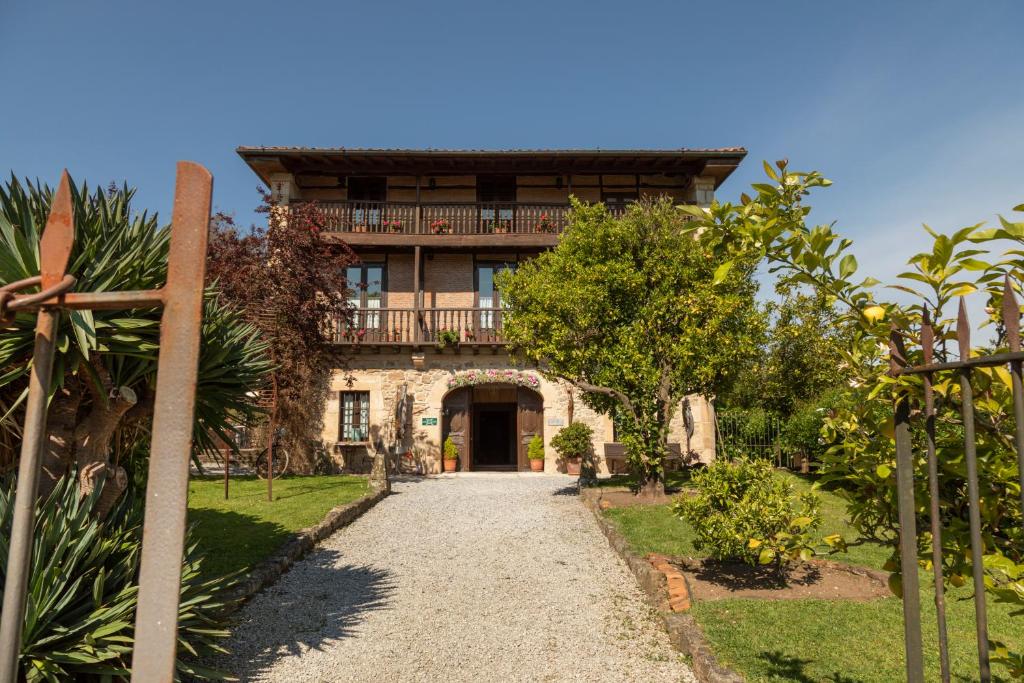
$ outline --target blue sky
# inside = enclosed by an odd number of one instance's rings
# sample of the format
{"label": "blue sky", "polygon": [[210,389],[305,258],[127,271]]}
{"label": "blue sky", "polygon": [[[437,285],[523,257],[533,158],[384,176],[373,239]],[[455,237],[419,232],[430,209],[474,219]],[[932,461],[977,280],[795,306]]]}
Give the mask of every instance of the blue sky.
{"label": "blue sky", "polygon": [[206,2],[8,2],[0,6],[0,56],[6,67],[0,111],[0,170],[54,182],[65,165],[76,178],[103,183],[125,180],[139,188],[138,205],[169,214],[175,160],[192,159],[209,167],[215,176],[215,207],[254,222],[257,179],[232,151],[239,145],[442,147],[558,147],[649,148],[746,146],[750,157],[718,194],[730,199],[761,177],[760,160],[788,157],[796,167],[820,169],[836,183],[813,200],[817,222],[835,221],[854,240],[864,274],[890,276],[923,240],[920,222],[945,231],[988,218],[1024,201],[1024,59],[1020,47],[1024,5],[1014,1],[901,3],[881,2],[476,2]]}

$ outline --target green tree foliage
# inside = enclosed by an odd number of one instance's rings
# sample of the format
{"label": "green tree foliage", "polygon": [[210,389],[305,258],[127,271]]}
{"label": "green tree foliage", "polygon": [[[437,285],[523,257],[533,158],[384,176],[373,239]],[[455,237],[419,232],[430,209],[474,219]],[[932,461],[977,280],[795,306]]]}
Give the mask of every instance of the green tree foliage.
{"label": "green tree foliage", "polygon": [[[141,555],[143,500],[130,489],[101,521],[96,513],[100,490],[82,498],[75,476],[59,480],[47,498],[39,500],[35,529],[31,574],[20,662],[20,679],[29,683],[77,680],[126,679],[129,674],[138,591],[137,584]],[[227,637],[225,605],[221,597],[234,579],[202,577],[202,559],[189,536],[183,566],[178,628],[178,672],[198,678],[219,677],[193,660],[223,650],[218,641]],[[0,482],[0,549],[0,590],[5,584],[7,553],[14,507],[14,478]]]}
{"label": "green tree foliage", "polygon": [[[1024,223],[1001,218],[998,229],[972,225],[945,236],[925,227],[933,239],[931,249],[909,256],[908,267],[890,287],[911,294],[916,302],[907,306],[885,298],[873,288],[879,281],[857,277],[858,263],[849,250],[851,243],[829,225],[807,226],[805,220],[810,208],[803,201],[812,189],[830,184],[820,174],[792,172],[785,162],[764,166],[771,182],[754,184],[755,197],[744,195],[740,204],[716,203],[708,209],[688,209],[698,220],[690,226],[720,254],[742,259],[764,258],[786,281],[810,286],[840,306],[839,321],[851,331],[842,353],[851,373],[848,405],[826,420],[822,434],[833,445],[823,458],[826,478],[840,482],[854,523],[863,536],[888,542],[894,547],[891,568],[896,569],[897,509],[892,401],[901,394],[910,397],[915,425],[914,478],[920,563],[930,567],[932,539],[929,533],[926,456],[921,441],[922,384],[919,375],[891,374],[886,351],[893,328],[902,332],[906,363],[923,363],[920,330],[925,314],[933,321],[936,341],[932,349],[937,363],[958,358],[953,313],[957,298],[977,291],[987,298],[994,323],[1002,302],[1004,277],[1018,293],[1024,283]],[[973,373],[981,498],[981,517],[988,588],[995,598],[1024,606],[1024,520],[1021,515],[1019,475],[1013,446],[1014,428],[1011,379],[1006,368],[978,369]],[[938,372],[934,383],[939,414],[936,427],[945,578],[958,586],[967,581],[971,571],[966,474],[958,376],[954,373]],[[994,644],[997,657],[1008,664],[1017,660],[1002,644]],[[966,349],[969,354],[1007,350],[999,333],[994,348]]]}
{"label": "green tree foliage", "polygon": [[[124,459],[112,464],[112,453],[123,448],[132,452],[140,440],[147,442],[154,395],[161,313],[157,308],[122,311],[72,311],[62,316],[57,338],[47,431],[51,436],[44,449],[43,496],[66,471],[77,469],[87,491],[105,475],[108,492],[99,505],[107,510],[127,484]],[[76,234],[68,271],[77,277],[76,292],[159,289],[166,280],[170,228],[158,226],[157,216],[132,211],[133,190],[126,187],[90,191],[87,186],[71,184]],[[243,321],[236,312],[208,296],[205,308],[196,403],[195,442],[199,448],[211,446],[211,433],[230,441],[229,421],[253,414],[247,395],[264,383],[270,367],[256,329]],[[0,188],[0,282],[6,283],[39,274],[38,242],[48,216],[52,193],[48,187],[21,183],[13,177]],[[11,466],[16,453],[33,343],[35,313],[21,313],[0,333],[0,406],[4,410],[0,419],[0,464]]]}
{"label": "green tree foliage", "polygon": [[691,483],[695,495],[680,496],[672,510],[695,530],[694,547],[716,559],[765,565],[773,564],[781,570],[785,564],[799,559],[808,560],[814,553],[815,540],[813,535],[822,522],[818,497],[810,491],[797,496],[791,483],[775,475],[770,464],[763,460],[751,460],[743,457],[732,460],[720,458],[706,468],[695,473]]}
{"label": "green tree foliage", "polygon": [[831,298],[808,287],[801,288],[783,283],[778,289],[781,299],[765,303],[763,310],[767,325],[760,352],[746,357],[739,377],[728,392],[719,398],[718,404],[726,408],[762,409],[784,418],[794,413],[800,405],[813,401],[824,392],[848,380],[849,374],[842,351],[848,332]]}
{"label": "green tree foliage", "polygon": [[547,375],[565,380],[583,391],[583,400],[592,408],[609,414],[617,410],[630,463],[639,476],[643,492],[654,495],[664,490],[663,462],[668,452],[669,424],[687,394],[715,395],[732,380],[732,369],[738,358],[752,350],[751,319],[757,312],[752,300],[757,287],[752,276],[755,259],[720,258],[686,230],[686,216],[668,200],[637,202],[620,218],[615,218],[602,206],[574,202],[570,225],[556,248],[498,277],[503,299],[510,309],[504,331],[516,354],[537,364]]}

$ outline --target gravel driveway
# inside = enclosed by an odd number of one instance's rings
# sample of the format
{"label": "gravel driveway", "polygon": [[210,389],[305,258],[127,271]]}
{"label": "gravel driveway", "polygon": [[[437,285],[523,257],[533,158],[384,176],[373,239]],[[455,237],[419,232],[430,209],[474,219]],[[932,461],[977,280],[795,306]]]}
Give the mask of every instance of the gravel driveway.
{"label": "gravel driveway", "polygon": [[252,600],[241,612],[241,620],[229,644],[234,656],[218,663],[248,681],[686,681],[695,680],[651,614],[632,575],[612,550],[577,498],[573,478],[547,475],[474,473],[397,482],[393,493],[356,522],[334,534],[272,587]]}

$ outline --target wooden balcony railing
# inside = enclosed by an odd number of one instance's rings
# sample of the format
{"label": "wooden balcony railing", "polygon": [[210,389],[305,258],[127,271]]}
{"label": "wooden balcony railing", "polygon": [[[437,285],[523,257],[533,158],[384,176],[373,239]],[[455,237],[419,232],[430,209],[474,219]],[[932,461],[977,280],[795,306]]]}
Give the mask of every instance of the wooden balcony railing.
{"label": "wooden balcony railing", "polygon": [[535,204],[490,202],[417,204],[413,203],[365,201],[346,201],[342,202],[321,202],[317,204],[326,218],[326,228],[335,232],[420,235],[559,234],[565,229],[569,208],[568,204]]}
{"label": "wooden balcony railing", "polygon": [[356,311],[350,321],[339,321],[334,327],[334,342],[340,344],[389,345],[429,345],[452,346],[480,344],[492,345],[503,344],[502,327],[503,308],[430,308],[419,311],[406,308],[364,308]]}

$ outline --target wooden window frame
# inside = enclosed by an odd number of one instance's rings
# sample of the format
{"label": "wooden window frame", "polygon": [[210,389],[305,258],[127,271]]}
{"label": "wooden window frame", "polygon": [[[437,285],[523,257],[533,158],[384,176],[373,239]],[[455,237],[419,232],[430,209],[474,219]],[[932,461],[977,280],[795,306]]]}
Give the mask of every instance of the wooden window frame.
{"label": "wooden window frame", "polygon": [[[370,413],[370,392],[363,390],[353,390],[351,391],[340,391],[338,395],[339,406],[338,441],[344,443],[365,443],[369,441]],[[359,429],[363,431],[364,439],[346,439],[346,413],[345,404],[347,396],[357,396],[352,413],[353,423],[347,426],[352,430]],[[366,425],[362,425],[362,414],[365,405]]]}

